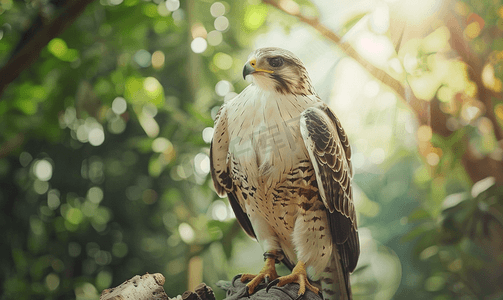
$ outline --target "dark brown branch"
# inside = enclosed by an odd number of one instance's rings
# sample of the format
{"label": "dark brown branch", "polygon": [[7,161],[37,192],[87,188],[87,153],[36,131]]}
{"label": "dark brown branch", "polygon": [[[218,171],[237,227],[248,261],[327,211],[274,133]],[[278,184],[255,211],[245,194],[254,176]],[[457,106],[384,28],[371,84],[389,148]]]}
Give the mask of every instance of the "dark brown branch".
{"label": "dark brown branch", "polygon": [[60,14],[49,24],[43,27],[29,42],[0,69],[0,96],[11,82],[15,80],[21,73],[35,62],[39,56],[43,48],[47,45],[49,41],[58,36],[68,27],[72,24],[75,20],[93,0],[73,0],[68,3],[62,10]]}

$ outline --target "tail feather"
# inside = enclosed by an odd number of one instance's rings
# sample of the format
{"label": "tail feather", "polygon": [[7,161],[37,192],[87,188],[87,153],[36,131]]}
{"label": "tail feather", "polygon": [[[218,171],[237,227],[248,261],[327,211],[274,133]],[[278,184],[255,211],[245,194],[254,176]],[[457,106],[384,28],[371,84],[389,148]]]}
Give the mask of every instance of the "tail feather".
{"label": "tail feather", "polygon": [[348,300],[352,299],[352,295],[351,290],[349,279],[349,273],[343,266],[338,252],[335,248],[329,265],[325,269],[321,275],[320,279],[323,296],[325,300]]}

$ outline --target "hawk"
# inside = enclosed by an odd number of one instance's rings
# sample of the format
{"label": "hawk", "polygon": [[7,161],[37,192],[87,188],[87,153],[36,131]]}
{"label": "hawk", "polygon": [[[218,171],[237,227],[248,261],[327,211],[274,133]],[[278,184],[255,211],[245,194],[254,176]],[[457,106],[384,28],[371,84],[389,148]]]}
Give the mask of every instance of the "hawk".
{"label": "hawk", "polygon": [[[263,280],[280,286],[293,282],[299,283],[299,296],[303,295],[307,288],[316,293],[320,292],[319,285],[311,283],[311,280],[321,282],[321,290],[325,299],[351,299],[349,275],[355,268],[359,257],[359,241],[351,181],[352,176],[351,151],[348,138],[335,114],[316,94],[304,65],[292,52],[278,48],[260,48],[251,54],[243,70],[243,77],[251,75],[252,83],[233,99],[224,103],[217,114],[210,151],[211,173],[216,191],[222,197],[227,196],[239,223],[247,234],[258,241],[265,252],[265,265],[258,275],[242,274],[241,281],[251,280],[247,285],[247,291],[250,295]],[[290,275],[279,277],[275,269],[275,263],[282,261],[293,271]]]}

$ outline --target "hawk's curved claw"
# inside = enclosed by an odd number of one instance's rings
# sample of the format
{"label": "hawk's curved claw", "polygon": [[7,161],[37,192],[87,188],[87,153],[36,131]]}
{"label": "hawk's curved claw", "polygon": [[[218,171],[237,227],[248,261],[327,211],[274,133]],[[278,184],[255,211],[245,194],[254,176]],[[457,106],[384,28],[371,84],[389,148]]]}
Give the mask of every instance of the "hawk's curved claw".
{"label": "hawk's curved claw", "polygon": [[248,286],[245,286],[245,291],[243,295],[243,297],[245,297],[249,298],[250,296],[249,290]]}
{"label": "hawk's curved claw", "polygon": [[268,292],[270,288],[274,286],[279,282],[279,278],[278,278],[274,280],[269,283],[266,288],[266,292]]}
{"label": "hawk's curved claw", "polygon": [[240,281],[244,283],[244,282],[249,281],[246,285],[248,295],[253,294],[261,282],[264,281],[267,283],[272,279],[273,280],[279,277],[276,272],[275,267],[275,256],[269,255],[266,256],[266,260],[265,264],[263,268],[257,275],[249,274],[241,274]]}
{"label": "hawk's curved claw", "polygon": [[280,287],[290,283],[295,283],[299,284],[299,288],[298,293],[299,297],[305,294],[307,288],[308,289],[317,294],[321,291],[310,283],[306,272],[304,263],[301,261],[299,261],[292,271],[290,275],[280,277],[275,280],[268,285],[266,291],[268,291],[272,285],[276,285]]}
{"label": "hawk's curved claw", "polygon": [[238,274],[234,276],[232,280],[232,282],[233,282],[239,278],[241,278],[243,274]]}

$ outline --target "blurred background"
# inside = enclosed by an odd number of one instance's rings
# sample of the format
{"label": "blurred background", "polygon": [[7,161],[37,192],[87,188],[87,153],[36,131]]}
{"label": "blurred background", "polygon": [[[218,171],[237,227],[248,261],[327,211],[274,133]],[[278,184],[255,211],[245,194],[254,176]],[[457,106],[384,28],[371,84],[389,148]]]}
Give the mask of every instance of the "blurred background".
{"label": "blurred background", "polygon": [[204,281],[215,289],[219,300],[224,296],[214,284],[242,272],[258,272],[262,266],[262,249],[242,232],[226,199],[218,199],[210,178],[209,150],[214,116],[223,102],[232,98],[248,84],[242,78],[242,68],[249,53],[258,47],[277,46],[291,50],[304,61],[320,96],[333,108],[348,133],[353,148],[354,186],[362,254],[352,278],[354,299],[503,299],[503,103],[502,99],[503,59],[503,3],[499,0],[357,0],[249,0],[241,1],[185,0],[0,0],[0,299],[99,299],[99,293],[138,274],[161,272],[166,278],[165,291],[173,297]]}

